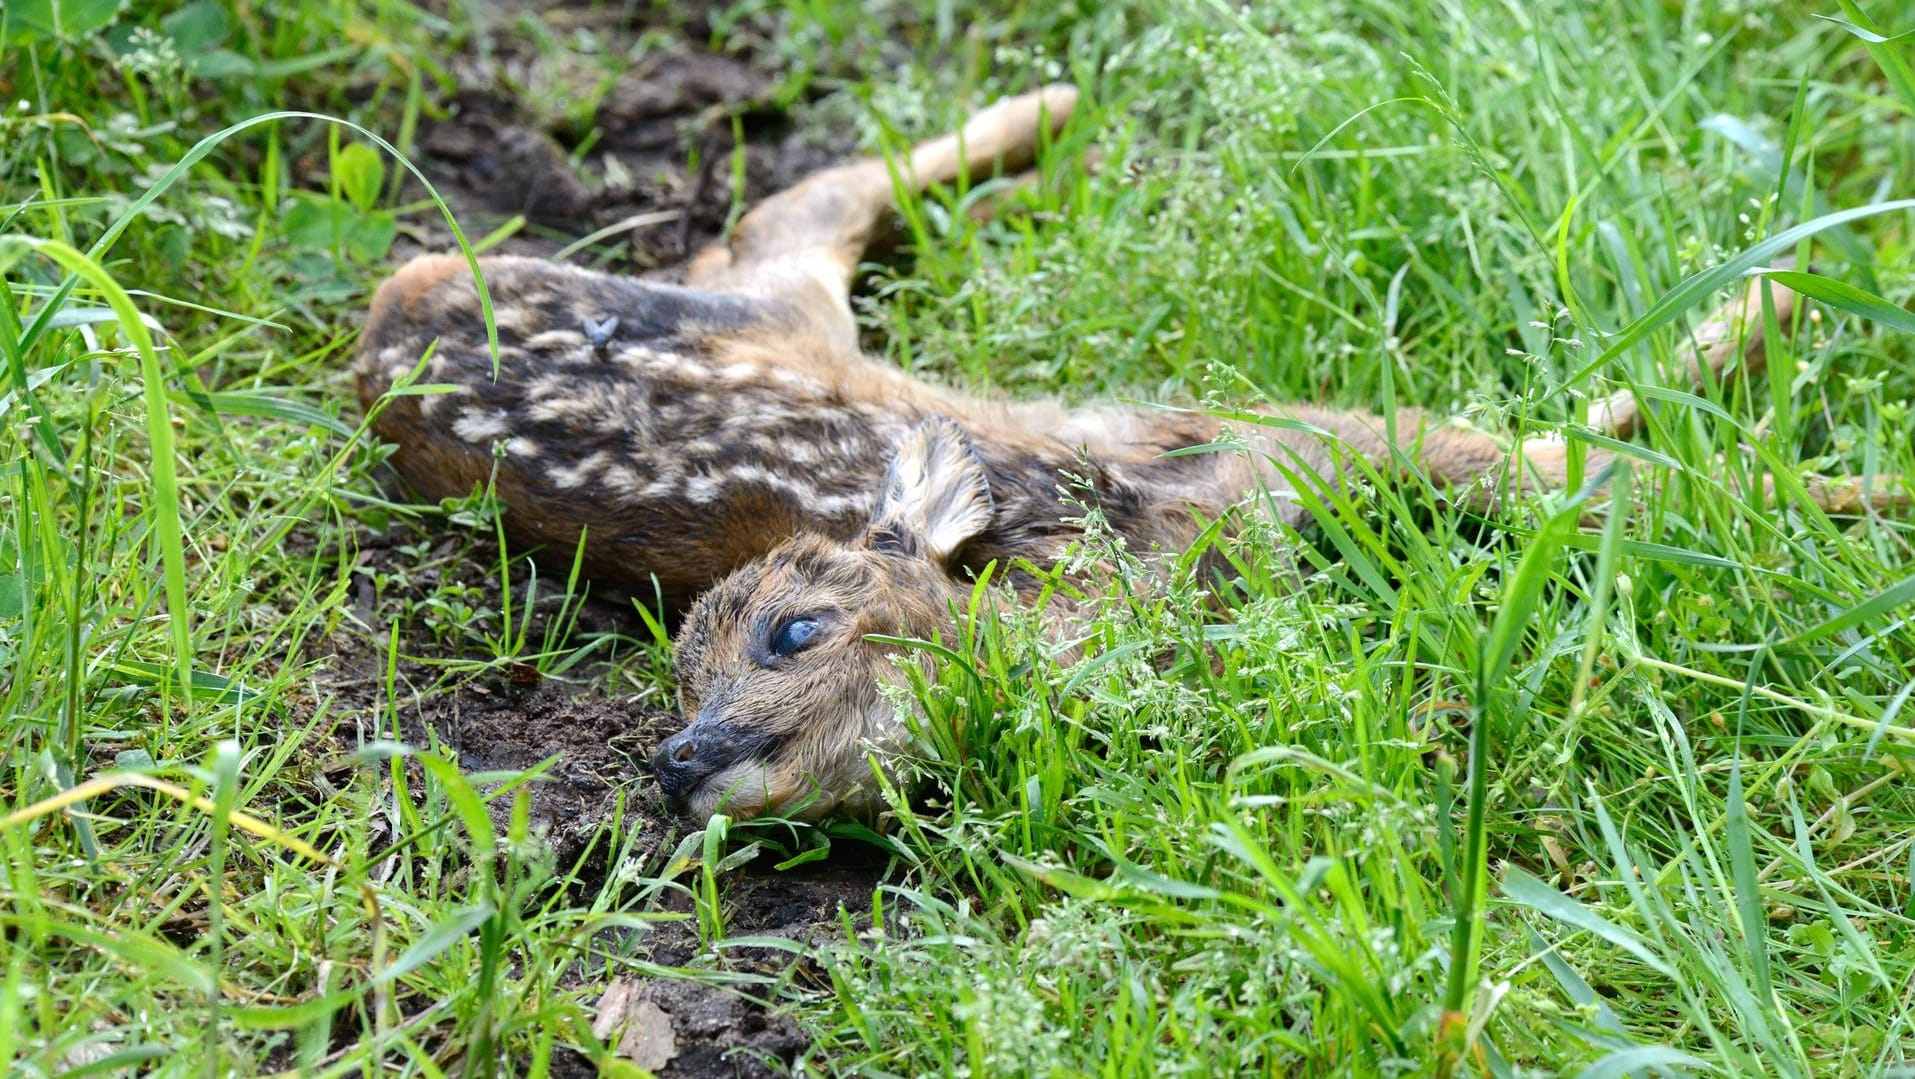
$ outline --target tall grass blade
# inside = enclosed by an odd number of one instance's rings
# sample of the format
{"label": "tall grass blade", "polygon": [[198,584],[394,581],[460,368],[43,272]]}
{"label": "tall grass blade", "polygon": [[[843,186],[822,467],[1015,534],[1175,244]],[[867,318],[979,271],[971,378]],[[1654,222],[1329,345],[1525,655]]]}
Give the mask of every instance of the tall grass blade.
{"label": "tall grass blade", "polygon": [[[1886,35],[1856,0],[1837,0],[1848,20],[1818,16],[1834,23],[1863,41],[1866,48],[1898,95],[1901,107],[1911,116],[1915,116],[1915,73],[1902,50],[1896,46],[1915,37],[1915,27]],[[1902,15],[1907,16],[1907,8],[1902,8]]]}
{"label": "tall grass blade", "polygon": [[1904,333],[1915,334],[1915,314],[1893,304],[1879,296],[1841,281],[1815,274],[1792,270],[1760,270],[1758,274],[1805,296],[1821,301],[1832,307],[1875,321]]}

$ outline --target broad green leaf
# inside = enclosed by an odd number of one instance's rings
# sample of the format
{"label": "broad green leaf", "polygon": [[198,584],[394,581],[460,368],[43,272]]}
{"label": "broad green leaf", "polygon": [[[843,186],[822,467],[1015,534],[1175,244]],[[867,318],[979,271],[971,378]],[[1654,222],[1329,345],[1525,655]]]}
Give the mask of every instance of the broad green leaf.
{"label": "broad green leaf", "polygon": [[[279,110],[245,119],[202,138],[130,203],[92,243],[83,257],[90,260],[103,257],[131,224],[199,162],[230,137],[248,129],[289,119],[310,120],[346,127],[391,156],[421,184],[439,211],[473,274],[487,337],[487,345],[497,374],[499,342],[492,301],[476,256],[463,230],[429,178],[394,145],[363,125],[323,114],[294,110]],[[50,310],[64,305],[68,296],[86,275],[67,265],[67,273],[48,306]],[[30,348],[48,329],[40,317],[19,336],[18,348]],[[310,64],[320,56],[331,58],[358,54],[358,47],[346,44],[324,54],[303,58],[298,62]],[[17,248],[0,243],[0,267],[16,256]],[[397,223],[385,215],[395,236]],[[263,64],[261,76],[271,75]]]}
{"label": "broad green leaf", "polygon": [[173,395],[176,403],[208,405],[219,415],[243,415],[282,420],[307,426],[321,428],[344,437],[351,437],[354,433],[353,428],[321,410],[310,405],[255,391],[214,391],[188,399],[183,395]]}
{"label": "broad green leaf", "polygon": [[1568,438],[1600,447],[1620,456],[1633,458],[1668,469],[1680,470],[1682,462],[1643,445],[1623,441],[1589,430],[1574,429],[1566,432]]}
{"label": "broad green leaf", "polygon": [[260,78],[267,79],[285,78],[319,69],[343,60],[362,56],[362,46],[347,44],[306,55],[259,62],[253,69]]}
{"label": "broad green leaf", "polygon": [[1481,682],[1487,687],[1499,684],[1514,658],[1523,637],[1532,624],[1532,614],[1547,591],[1547,581],[1565,539],[1575,533],[1583,504],[1573,500],[1534,535],[1512,578],[1504,587],[1500,605],[1483,650]]}
{"label": "broad green leaf", "polygon": [[1846,20],[1819,14],[1812,17],[1834,24],[1866,42],[1877,44],[1888,44],[1906,41],[1915,41],[1915,28],[1886,36],[1872,30],[1865,29]]}
{"label": "broad green leaf", "polygon": [[189,59],[207,53],[225,42],[230,31],[231,23],[224,5],[216,0],[195,0],[161,19],[161,28],[173,41],[180,56]]}
{"label": "broad green leaf", "polygon": [[496,831],[484,801],[455,764],[433,752],[415,752],[412,757],[437,780],[448,803],[458,816],[474,846],[475,856],[481,863],[489,862],[496,850]]}
{"label": "broad green leaf", "polygon": [[[218,703],[250,703],[256,705],[267,698],[265,693],[242,682],[208,671],[195,669],[191,675],[191,684],[196,698],[202,698]],[[123,684],[142,686],[155,686],[175,674],[171,668],[143,661],[124,659],[109,663],[106,669],[116,675]]]}
{"label": "broad green leaf", "polygon": [[77,943],[114,957],[118,962],[159,976],[201,995],[212,994],[217,984],[213,971],[164,939],[146,935],[128,927],[105,930],[71,923],[55,922],[45,927]]}
{"label": "broad green leaf", "polygon": [[348,256],[358,263],[369,264],[378,262],[387,255],[397,235],[397,221],[390,213],[374,211],[359,214],[346,231],[345,242]]}
{"label": "broad green leaf", "polygon": [[1603,918],[1592,910],[1548,885],[1518,866],[1511,866],[1505,875],[1502,891],[1507,900],[1577,929],[1589,932],[1622,949],[1665,977],[1674,979],[1676,974],[1642,937]]}
{"label": "broad green leaf", "polygon": [[1868,51],[1896,91],[1906,112],[1915,115],[1915,74],[1897,43],[1909,36],[1910,32],[1887,35],[1881,31],[1856,0],[1837,0],[1848,20],[1832,20],[1863,40]]}
{"label": "broad green leaf", "polygon": [[[1735,144],[1749,156],[1753,176],[1781,176],[1781,195],[1788,205],[1802,205],[1801,195],[1810,182],[1807,173],[1801,168],[1784,162],[1794,162],[1792,141],[1784,148],[1742,118],[1719,113],[1700,122],[1700,128],[1720,135]],[[1853,230],[1845,226],[1837,226],[1826,233],[1827,241],[1873,285],[1869,267],[1873,259],[1872,252]],[[1809,186],[1807,213],[1826,214],[1830,208],[1822,190]]]}
{"label": "broad green leaf", "polygon": [[1609,1034],[1624,1035],[1624,1029],[1620,1021],[1608,1004],[1566,960],[1558,951],[1530,928],[1526,933],[1532,956],[1539,959],[1566,995],[1580,1008],[1590,1009],[1595,1028]]}
{"label": "broad green leaf", "polygon": [[1000,857],[1003,862],[1014,870],[1029,876],[1066,895],[1095,902],[1112,902],[1122,897],[1123,891],[1107,881],[1094,879],[1064,868],[1042,865],[1004,852]]}
{"label": "broad green leaf", "polygon": [[343,251],[350,260],[361,263],[375,262],[384,256],[396,235],[396,222],[391,214],[380,211],[358,211],[349,203],[307,193],[288,201],[282,220],[285,237],[297,248],[316,251]]}
{"label": "broad green leaf", "polygon": [[333,161],[332,171],[348,201],[360,212],[370,211],[376,203],[386,175],[386,169],[378,152],[365,144],[354,142],[343,147]]}
{"label": "broad green leaf", "polygon": [[257,78],[259,74],[258,66],[250,59],[230,49],[220,48],[196,54],[187,61],[191,71],[200,78],[212,80],[243,78]]}
{"label": "broad green leaf", "polygon": [[288,242],[301,249],[320,250],[331,250],[343,231],[346,222],[345,207],[330,199],[301,192],[288,202],[282,216],[283,233]]}
{"label": "broad green leaf", "polygon": [[[1705,566],[1718,569],[1730,570],[1747,569],[1743,564],[1728,558],[1664,544],[1624,539],[1620,541],[1620,552],[1634,559],[1673,564]],[[1599,550],[1601,545],[1600,537],[1581,533],[1576,533],[1565,538],[1564,545],[1578,550],[1593,551]]]}
{"label": "broad green leaf", "polygon": [[1915,314],[1865,290],[1838,280],[1810,273],[1791,270],[1762,270],[1759,274],[1805,296],[1818,300],[1830,306],[1891,327],[1905,333],[1915,334]]}
{"label": "broad green leaf", "polygon": [[1114,858],[1115,876],[1129,886],[1140,891],[1174,898],[1199,900],[1218,898],[1220,894],[1216,889],[1175,879],[1153,872],[1122,858]]}
{"label": "broad green leaf", "polygon": [[[85,1051],[82,1046],[67,1059],[83,1059],[87,1062],[75,1067],[62,1069],[59,1074],[65,1079],[86,1079],[91,1076],[122,1076],[155,1073],[159,1070],[141,1067],[145,1063],[173,1056],[176,1050],[166,1044],[146,1044],[133,1046],[101,1056],[82,1055]],[[111,1041],[111,1033],[99,1032],[102,1043]]]}
{"label": "broad green leaf", "polygon": [[1670,387],[1650,385],[1640,385],[1635,388],[1636,395],[1643,398],[1676,404],[1706,413],[1733,424],[1739,423],[1730,413],[1715,403],[1690,392]]}
{"label": "broad green leaf", "polygon": [[455,908],[447,917],[435,923],[389,966],[370,979],[370,987],[389,984],[421,967],[465,938],[497,911],[490,903],[480,903],[467,907]]}
{"label": "broad green leaf", "polygon": [[[69,275],[69,284],[58,289],[43,318],[64,307],[72,285],[85,279],[119,316],[120,330],[131,346],[142,384],[152,485],[157,510],[149,543],[161,562],[177,676],[173,684],[189,696],[193,658],[184,555],[184,541],[175,445],[164,372],[148,321],[133,304],[131,295],[92,257],[60,241],[0,236],[0,249],[25,247],[55,262]],[[29,331],[36,335],[47,331],[43,323]]]}
{"label": "broad green leaf", "polygon": [[293,1029],[328,1017],[351,1004],[364,995],[371,986],[362,984],[337,990],[320,997],[285,1005],[270,1005],[228,1006],[222,1010],[224,1015],[243,1030],[276,1030]]}
{"label": "broad green leaf", "polygon": [[[1732,761],[1726,800],[1725,835],[1735,885],[1734,892],[1743,942],[1762,999],[1769,999],[1773,993],[1765,929],[1767,924],[1761,900],[1760,882],[1755,865],[1753,842],[1754,828],[1749,819],[1741,766],[1740,718],[1738,724],[1736,754]],[[1744,717],[1749,696],[1746,691],[1742,698]]]}
{"label": "broad green leaf", "polygon": [[51,38],[67,41],[78,41],[102,29],[113,21],[119,11],[119,0],[10,0],[5,6],[9,40],[15,44],[30,44],[36,41]]}

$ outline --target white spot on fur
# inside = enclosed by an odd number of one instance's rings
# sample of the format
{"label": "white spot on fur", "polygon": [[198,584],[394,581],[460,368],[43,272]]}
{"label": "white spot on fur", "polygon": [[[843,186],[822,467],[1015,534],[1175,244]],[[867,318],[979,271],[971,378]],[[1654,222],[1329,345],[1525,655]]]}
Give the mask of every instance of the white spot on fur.
{"label": "white spot on fur", "polygon": [[606,467],[604,478],[607,487],[613,492],[626,499],[641,498],[649,487],[645,475],[635,468],[625,465],[616,464]]}
{"label": "white spot on fur", "polygon": [[753,440],[753,447],[770,457],[780,457],[794,465],[809,465],[817,463],[821,458],[819,447],[813,442],[803,439],[781,439],[772,435],[763,435]]}
{"label": "white spot on fur", "polygon": [[771,367],[762,369],[772,381],[791,388],[813,391],[823,388],[819,382],[795,370],[785,367]]}
{"label": "white spot on fur", "polygon": [[453,431],[458,437],[473,443],[487,442],[504,437],[509,433],[507,414],[502,408],[489,413],[468,407],[454,422]]}
{"label": "white spot on fur", "polygon": [[582,333],[572,330],[550,330],[528,337],[524,343],[525,348],[541,350],[562,350],[583,348],[589,343]]}
{"label": "white spot on fur", "polygon": [[784,494],[815,515],[829,517],[851,512],[868,513],[871,499],[862,495],[828,495],[820,493],[802,480],[755,465],[743,465],[735,468],[720,478],[721,487],[736,484],[751,484]]}
{"label": "white spot on fur", "polygon": [[545,375],[534,380],[527,386],[527,395],[533,400],[541,400],[565,393],[570,387],[571,381],[563,375]]}
{"label": "white spot on fur", "polygon": [[602,452],[595,452],[572,467],[554,467],[547,474],[554,486],[563,489],[572,489],[585,484],[605,466],[607,456]]}
{"label": "white spot on fur", "polygon": [[832,517],[843,515],[853,515],[864,516],[869,514],[871,509],[871,499],[862,496],[837,495],[812,498],[808,506],[809,510],[819,516]]}
{"label": "white spot on fur", "polygon": [[446,392],[426,394],[419,397],[419,408],[422,416],[431,416],[450,399],[465,395],[471,392],[464,386],[455,386]]}
{"label": "white spot on fur", "polygon": [[678,351],[661,351],[640,345],[623,347],[613,355],[613,361],[638,369],[655,378],[668,378],[679,381],[699,381],[711,378],[711,370]]}
{"label": "white spot on fur", "polygon": [[756,483],[769,486],[784,486],[786,481],[761,467],[754,465],[739,465],[726,474],[725,480],[733,480],[743,483]]}
{"label": "white spot on fur", "polygon": [[633,344],[620,347],[611,357],[614,362],[635,367],[648,367],[654,365],[662,354],[646,346]]}
{"label": "white spot on fur", "polygon": [[[789,426],[797,416],[790,412],[772,405],[755,403],[749,411],[729,415],[722,424],[726,434],[734,438],[751,436],[765,430]],[[712,407],[708,395],[699,394],[692,397],[694,407],[704,410]]]}
{"label": "white spot on fur", "polygon": [[523,333],[527,328],[527,311],[523,305],[501,306],[494,306],[495,325],[500,333]]}
{"label": "white spot on fur", "polygon": [[746,362],[737,362],[725,366],[718,371],[719,378],[725,382],[738,383],[761,381],[766,378],[769,369],[757,364]]}
{"label": "white spot on fur", "polygon": [[590,415],[590,404],[571,397],[556,397],[551,399],[534,402],[528,410],[528,415],[534,420],[542,422],[567,422],[582,421]]}
{"label": "white spot on fur", "polygon": [[724,482],[719,478],[704,474],[688,477],[684,487],[685,496],[696,504],[709,504],[719,496]]}

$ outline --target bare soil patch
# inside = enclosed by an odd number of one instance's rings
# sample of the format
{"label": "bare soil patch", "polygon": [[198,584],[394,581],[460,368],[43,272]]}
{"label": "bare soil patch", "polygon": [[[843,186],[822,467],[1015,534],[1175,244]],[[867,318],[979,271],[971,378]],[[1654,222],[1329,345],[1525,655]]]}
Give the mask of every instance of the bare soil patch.
{"label": "bare soil patch", "polygon": [[[850,148],[842,134],[797,130],[774,100],[780,79],[752,57],[702,51],[696,44],[706,38],[704,15],[680,13],[676,27],[610,10],[566,6],[517,16],[539,19],[549,33],[590,34],[601,53],[590,62],[556,56],[501,25],[484,55],[466,54],[449,65],[460,85],[446,117],[423,124],[418,141],[426,171],[472,238],[520,213],[529,225],[496,248],[501,253],[548,257],[576,239],[611,226],[617,231],[575,259],[615,270],[671,279],[699,248],[717,239],[739,209],[845,156]],[[396,252],[398,256],[452,247],[450,231],[435,217],[414,227]],[[596,100],[588,120],[565,113],[566,104]]]}

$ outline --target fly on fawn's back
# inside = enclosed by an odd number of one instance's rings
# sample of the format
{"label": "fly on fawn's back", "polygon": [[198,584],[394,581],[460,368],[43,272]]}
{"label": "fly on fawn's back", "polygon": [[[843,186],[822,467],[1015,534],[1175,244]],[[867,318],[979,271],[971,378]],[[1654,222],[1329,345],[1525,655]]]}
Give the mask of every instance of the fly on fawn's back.
{"label": "fly on fawn's back", "polygon": [[[1341,483],[1341,462],[1358,457],[1388,474],[1414,469],[1479,501],[1561,485],[1568,466],[1564,444],[1538,439],[1510,454],[1489,437],[1398,409],[1392,430],[1373,414],[1300,405],[1268,410],[1298,423],[1239,431],[1245,452],[1166,456],[1168,451],[1216,442],[1226,425],[1203,415],[1119,405],[1069,411],[1051,402],[1003,403],[922,382],[860,352],[847,292],[866,244],[893,213],[898,192],[1024,166],[1073,111],[1076,90],[1054,86],[1000,103],[894,165],[874,158],[826,171],[765,201],[740,221],[729,243],[701,253],[678,288],[517,257],[481,260],[499,339],[496,373],[478,294],[462,256],[426,256],[407,264],[377,291],[357,363],[359,394],[406,481],[428,498],[460,497],[492,479],[509,541],[569,561],[582,539],[585,573],[686,612],[674,655],[687,728],[661,745],[654,763],[664,793],[694,815],[795,810],[811,817],[870,809],[875,787],[867,754],[898,746],[903,728],[881,685],[898,677],[899,652],[869,638],[952,636],[954,607],[986,564],[1054,563],[1081,533],[1066,498],[1090,500],[1134,552],[1185,549],[1201,528],[1253,493]],[[1752,290],[1699,330],[1695,375],[1761,361]],[[1624,392],[1592,410],[1593,427],[1626,438],[1636,422],[1635,398]],[[385,396],[430,353],[421,381],[452,385],[446,394]],[[1811,491],[1831,511],[1861,506],[1863,492],[1832,482]],[[1780,322],[1790,322],[1794,295],[1769,291]]]}

